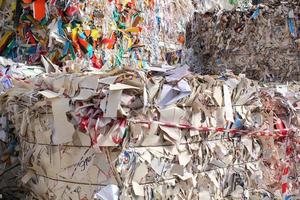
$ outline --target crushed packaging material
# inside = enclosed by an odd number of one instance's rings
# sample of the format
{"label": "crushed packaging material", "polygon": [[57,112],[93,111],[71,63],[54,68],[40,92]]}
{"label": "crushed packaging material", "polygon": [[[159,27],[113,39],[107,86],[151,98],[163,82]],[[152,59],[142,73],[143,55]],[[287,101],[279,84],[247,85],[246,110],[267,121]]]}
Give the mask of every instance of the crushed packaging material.
{"label": "crushed packaging material", "polygon": [[1,96],[1,110],[14,126],[14,133],[20,137],[22,153],[21,160],[23,171],[22,181],[31,191],[31,196],[40,199],[151,199],[282,199],[283,196],[299,198],[299,113],[299,84],[281,85],[260,85],[255,81],[228,73],[221,76],[203,76],[191,74],[184,65],[179,68],[165,65],[161,67],[154,67],[146,74],[138,70],[116,70],[103,74],[62,73],[40,76],[32,80],[32,88],[21,85],[10,90]]}
{"label": "crushed packaging material", "polygon": [[195,13],[193,19],[187,26],[187,32],[186,45],[189,50],[188,52],[194,55],[189,64],[194,66],[194,71],[204,74],[219,74],[227,70],[231,70],[236,74],[244,73],[249,78],[264,81],[282,81],[299,80],[300,74],[300,35],[299,31],[300,23],[299,17],[300,11],[300,5],[298,0],[292,0],[284,3],[268,1],[264,4],[260,4],[247,11],[232,10],[232,11],[217,12]]}

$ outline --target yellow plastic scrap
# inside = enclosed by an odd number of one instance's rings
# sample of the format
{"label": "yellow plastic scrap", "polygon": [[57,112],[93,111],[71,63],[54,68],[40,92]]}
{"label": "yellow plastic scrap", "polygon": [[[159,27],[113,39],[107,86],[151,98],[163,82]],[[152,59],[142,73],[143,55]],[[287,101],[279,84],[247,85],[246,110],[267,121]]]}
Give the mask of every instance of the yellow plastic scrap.
{"label": "yellow plastic scrap", "polygon": [[131,38],[128,38],[128,48],[131,48],[133,44]]}
{"label": "yellow plastic scrap", "polygon": [[6,43],[8,39],[13,33],[12,31],[7,31],[1,39],[0,42],[0,48]]}
{"label": "yellow plastic scrap", "polygon": [[131,38],[124,34],[124,37],[128,40],[127,47],[128,49],[132,47],[133,43],[132,45],[132,41]]}
{"label": "yellow plastic scrap", "polygon": [[137,27],[130,27],[132,28],[128,28],[123,31],[127,32],[136,33],[140,32],[140,29]]}
{"label": "yellow plastic scrap", "polygon": [[76,41],[77,39],[78,28],[73,28],[72,30],[71,37],[72,41]]}
{"label": "yellow plastic scrap", "polygon": [[138,65],[141,70],[142,68],[142,60],[138,60]]}
{"label": "yellow plastic scrap", "polygon": [[[12,11],[14,11],[16,8],[16,2],[12,2],[10,5]],[[1,6],[1,2],[0,4]]]}
{"label": "yellow plastic scrap", "polygon": [[94,28],[91,32],[91,37],[94,39],[92,40],[97,40],[100,36],[99,31],[95,29]]}

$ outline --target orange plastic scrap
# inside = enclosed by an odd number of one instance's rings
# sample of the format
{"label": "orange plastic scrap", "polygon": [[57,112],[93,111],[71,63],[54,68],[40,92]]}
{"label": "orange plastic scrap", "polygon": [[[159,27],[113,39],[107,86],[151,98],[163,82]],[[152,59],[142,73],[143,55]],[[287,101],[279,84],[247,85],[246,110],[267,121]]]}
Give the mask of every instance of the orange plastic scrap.
{"label": "orange plastic scrap", "polygon": [[33,8],[34,18],[39,21],[40,21],[45,18],[46,14],[46,0],[35,0],[33,4]]}
{"label": "orange plastic scrap", "polygon": [[73,42],[72,44],[79,58],[80,57],[81,59],[82,55],[80,45],[79,46],[78,42]]}
{"label": "orange plastic scrap", "polygon": [[136,16],[132,24],[132,27],[136,27],[143,19],[139,16]]}
{"label": "orange plastic scrap", "polygon": [[107,49],[113,49],[117,39],[115,33],[112,33],[111,40],[110,38],[109,42],[107,46]]}
{"label": "orange plastic scrap", "polygon": [[30,4],[31,3],[33,2],[33,12],[34,18],[39,21],[40,21],[45,18],[46,14],[46,0],[35,0],[34,3],[33,0],[24,0],[22,1],[26,4]]}
{"label": "orange plastic scrap", "polygon": [[183,45],[185,42],[185,40],[184,35],[179,35],[178,40],[179,43]]}
{"label": "orange plastic scrap", "polygon": [[136,33],[141,32],[141,27],[130,27],[132,28],[128,28],[123,31],[127,32]]}
{"label": "orange plastic scrap", "polygon": [[84,30],[85,35],[88,37],[90,36],[91,32],[91,30]]}
{"label": "orange plastic scrap", "polygon": [[155,4],[154,0],[150,0],[150,8],[153,9],[154,8],[154,4]]}

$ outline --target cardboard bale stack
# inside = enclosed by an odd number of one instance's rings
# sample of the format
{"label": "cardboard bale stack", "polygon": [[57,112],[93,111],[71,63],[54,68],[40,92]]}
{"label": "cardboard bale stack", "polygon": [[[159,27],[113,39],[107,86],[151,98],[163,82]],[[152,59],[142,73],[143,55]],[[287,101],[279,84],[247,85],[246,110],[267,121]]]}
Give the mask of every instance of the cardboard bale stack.
{"label": "cardboard bale stack", "polygon": [[[222,76],[200,76],[189,73],[185,67],[173,69],[169,67],[165,71],[154,69],[148,74],[138,71],[127,70],[115,71],[105,74],[56,74],[43,76],[26,83],[14,80],[15,87],[1,97],[1,106],[15,126],[15,134],[21,138],[23,175],[21,180],[31,191],[31,196],[40,199],[151,199],[155,198],[168,199],[243,199],[280,199],[284,195],[293,195],[299,198],[299,159],[297,155],[299,151],[299,125],[298,104],[299,86],[295,85],[287,87],[264,87],[249,79],[229,74]],[[288,168],[288,178],[284,179],[283,172]],[[282,186],[286,187],[286,191],[282,191]]]}

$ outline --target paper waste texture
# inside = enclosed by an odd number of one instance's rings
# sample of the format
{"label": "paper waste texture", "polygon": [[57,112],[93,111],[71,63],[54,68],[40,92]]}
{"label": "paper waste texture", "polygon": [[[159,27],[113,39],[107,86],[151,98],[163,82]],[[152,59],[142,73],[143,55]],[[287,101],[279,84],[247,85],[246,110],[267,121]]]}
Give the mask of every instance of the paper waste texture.
{"label": "paper waste texture", "polygon": [[13,133],[19,137],[21,145],[22,183],[30,189],[30,195],[38,199],[169,199],[281,199],[284,194],[299,197],[299,101],[299,84],[279,85],[261,85],[255,81],[228,73],[221,76],[199,76],[186,71],[184,76],[180,76],[169,66],[167,70],[146,73],[132,70],[120,70],[102,74],[71,74],[65,73],[44,75],[34,78],[33,88],[23,87],[15,87],[1,96],[1,109],[13,127]]}
{"label": "paper waste texture", "polygon": [[291,0],[284,3],[276,1],[264,1],[264,4],[260,4],[252,7],[248,11],[233,10],[221,12],[217,11],[201,13],[195,13],[193,19],[187,24],[186,43],[186,47],[188,50],[190,66],[197,72],[203,74],[218,74],[230,70],[237,74],[244,73],[249,78],[266,82],[271,81],[283,81],[300,80],[300,35],[299,31],[300,23],[299,17],[300,9],[299,1],[295,0]]}

